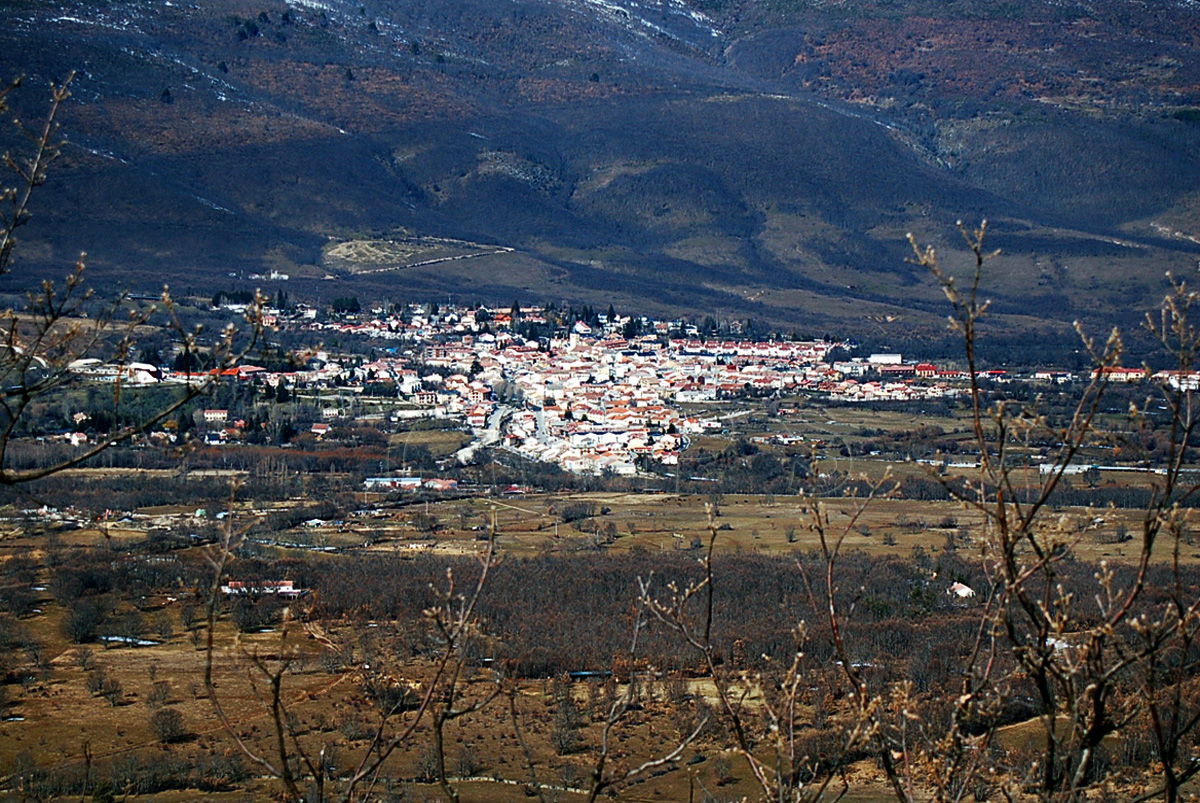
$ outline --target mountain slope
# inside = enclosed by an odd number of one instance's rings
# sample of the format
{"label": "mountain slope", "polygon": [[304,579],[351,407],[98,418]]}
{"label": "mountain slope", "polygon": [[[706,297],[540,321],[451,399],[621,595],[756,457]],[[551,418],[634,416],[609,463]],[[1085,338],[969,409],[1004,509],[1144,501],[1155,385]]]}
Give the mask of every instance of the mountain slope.
{"label": "mountain slope", "polygon": [[[573,0],[390,2],[204,0],[188,3],[15,2],[0,36],[0,72],[28,74],[31,87],[79,69],[63,128],[72,144],[43,194],[22,255],[29,270],[60,272],[82,248],[91,252],[94,275],[131,286],[241,284],[240,275],[274,269],[291,274],[294,292],[399,298],[450,293],[460,298],[584,300],[661,314],[718,314],[887,341],[941,336],[940,292],[904,262],[906,230],[946,243],[953,218],[989,215],[1008,256],[989,282],[1001,330],[1057,330],[1076,315],[1131,322],[1158,296],[1163,270],[1187,266],[1198,251],[1194,212],[1200,168],[1195,10],[1114,1],[1094,7],[1022,7],[961,2],[945,6],[848,4]],[[450,237],[513,250],[422,267],[336,263],[324,257],[330,245],[353,239]],[[42,98],[27,88],[18,100],[32,119]]]}

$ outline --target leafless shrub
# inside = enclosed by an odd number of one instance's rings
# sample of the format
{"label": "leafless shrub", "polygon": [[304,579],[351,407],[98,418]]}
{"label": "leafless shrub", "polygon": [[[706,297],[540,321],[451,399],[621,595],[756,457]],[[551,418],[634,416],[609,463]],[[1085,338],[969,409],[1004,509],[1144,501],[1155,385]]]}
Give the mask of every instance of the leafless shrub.
{"label": "leafless shrub", "polygon": [[101,684],[98,690],[100,695],[106,699],[110,705],[115,706],[119,705],[123,699],[123,687],[119,680],[111,676],[104,676],[101,681]]}
{"label": "leafless shrub", "polygon": [[75,655],[76,665],[82,670],[86,672],[92,671],[95,667],[95,653],[89,648],[84,647],[76,650]]}
{"label": "leafless shrub", "polygon": [[165,705],[170,700],[171,692],[171,684],[167,681],[163,680],[161,681],[154,681],[151,690],[147,695],[146,699],[147,705],[153,708],[160,708]]}
{"label": "leafless shrub", "polygon": [[151,727],[156,737],[161,743],[168,744],[182,740],[187,733],[181,712],[173,708],[160,708],[150,717]]}

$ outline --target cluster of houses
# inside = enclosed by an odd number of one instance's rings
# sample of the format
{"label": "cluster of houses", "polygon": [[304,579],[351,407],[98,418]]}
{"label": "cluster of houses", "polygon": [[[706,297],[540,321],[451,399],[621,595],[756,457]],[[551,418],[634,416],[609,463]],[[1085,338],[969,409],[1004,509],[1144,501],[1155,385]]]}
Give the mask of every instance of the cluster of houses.
{"label": "cluster of houses", "polygon": [[[481,437],[532,459],[555,463],[573,473],[632,475],[642,459],[674,466],[689,436],[725,426],[718,411],[697,406],[740,396],[815,391],[848,400],[936,398],[961,391],[931,374],[919,382],[876,379],[869,361],[854,379],[825,361],[832,349],[846,344],[827,341],[776,341],[665,339],[653,336],[625,339],[614,332],[586,333],[577,325],[569,334],[536,344],[500,333],[472,334],[428,344],[420,353],[421,365],[454,373],[433,378],[439,389],[428,398],[451,414],[460,414]],[[404,388],[406,382],[404,361],[386,359],[361,367],[376,379],[385,375]],[[415,390],[418,378],[427,387],[430,376],[408,378]]]}
{"label": "cluster of houses", "polygon": [[[400,313],[341,316],[323,322],[307,312],[287,322],[269,310],[276,323],[379,340],[404,341],[403,355],[371,359],[318,352],[302,355],[301,368],[281,373],[248,364],[218,371],[221,379],[258,383],[275,388],[346,388],[352,391],[382,385],[417,413],[457,419],[476,432],[482,444],[510,449],[532,459],[553,462],[571,472],[634,474],[641,458],[672,466],[692,435],[725,426],[714,403],[737,397],[813,392],[844,401],[908,401],[955,396],[964,392],[965,372],[887,354],[830,362],[830,352],[851,344],[824,340],[795,341],[703,338],[680,323],[640,319],[635,330],[649,334],[625,338],[630,318],[600,316],[599,327],[579,321],[555,337],[528,341],[518,333],[515,321],[546,322],[543,308],[498,309],[446,307],[435,313],[414,305]],[[201,381],[213,375],[177,372],[141,363],[116,366],[96,360],[79,360],[70,369],[96,380],[137,384]],[[980,377],[991,382],[1028,381],[1063,383],[1080,378],[1068,372],[1047,370],[1016,378],[1003,371],[990,371]],[[1155,377],[1178,388],[1200,388],[1200,375],[1165,371]],[[1143,369],[1102,368],[1105,379],[1122,382],[1143,381],[1149,377]],[[226,422],[220,409],[203,413],[219,434]],[[328,434],[331,425],[324,421],[311,425],[317,438]],[[420,477],[396,479],[425,488]]]}

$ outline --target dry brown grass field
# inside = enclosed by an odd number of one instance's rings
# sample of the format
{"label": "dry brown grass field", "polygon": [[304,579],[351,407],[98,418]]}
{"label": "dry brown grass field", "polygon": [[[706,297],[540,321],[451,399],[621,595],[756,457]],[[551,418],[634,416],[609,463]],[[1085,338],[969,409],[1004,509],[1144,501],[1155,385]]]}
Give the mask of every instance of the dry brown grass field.
{"label": "dry brown grass field", "polygon": [[[0,723],[0,752],[7,771],[22,760],[51,773],[82,773],[136,755],[142,758],[237,753],[232,740],[214,716],[203,685],[204,650],[181,632],[152,647],[108,647],[70,645],[57,633],[61,612],[51,611],[35,619],[33,630],[51,656],[46,675],[23,688],[8,720]],[[362,757],[376,712],[361,692],[362,667],[323,665],[321,645],[298,624],[259,634],[239,635],[225,622],[217,629],[214,682],[234,728],[254,750],[270,752],[272,729],[265,693],[251,666],[251,656],[270,662],[285,652],[293,657],[295,669],[286,675],[285,697],[299,735],[310,746],[329,745],[339,772],[349,772]],[[493,705],[447,730],[447,761],[463,801],[526,801],[527,759],[517,740],[506,705]],[[530,745],[539,781],[562,800],[583,800],[582,787],[600,735],[605,689],[601,683],[575,683],[570,690],[583,714],[580,752],[559,756],[549,743],[555,711],[549,681],[531,680],[518,683],[515,702],[524,735]],[[697,762],[619,788],[620,800],[663,801],[694,799],[708,792],[725,801],[754,795],[756,788],[743,762],[721,748],[720,740],[701,738],[683,754]],[[614,728],[612,759],[619,768],[670,751],[681,737],[677,705],[669,700],[662,684],[650,680],[640,692],[637,707]],[[386,766],[387,775],[418,779],[428,752],[429,728],[419,725],[406,749],[399,750]],[[149,719],[161,704],[181,712],[187,736],[170,746],[158,742]],[[274,782],[252,771],[250,778],[228,792],[206,792],[213,800],[273,797],[277,792]],[[846,799],[863,801],[889,798],[866,765],[849,771],[856,790]],[[88,675],[99,671],[119,681],[123,691],[112,702],[87,690]],[[475,670],[464,685],[464,698],[486,696],[496,680],[489,670]],[[433,784],[406,782],[403,789],[416,800],[441,799]],[[411,660],[404,667],[405,678],[418,683],[432,671],[427,664]],[[319,629],[322,637],[354,638],[356,626],[335,624]],[[710,682],[688,681],[688,693],[715,701]],[[155,800],[188,800],[197,792],[178,791],[151,795]],[[171,612],[173,602],[166,598],[149,602],[148,609]],[[153,703],[156,683],[167,684],[166,698]],[[758,698],[749,688],[743,704],[753,708]],[[91,667],[81,668],[80,652],[91,653]],[[625,684],[616,684],[611,692],[624,693]]]}
{"label": "dry brown grass field", "polygon": [[[711,499],[695,495],[594,492],[570,494],[539,494],[501,499],[473,499],[446,501],[428,505],[426,510],[446,525],[434,539],[422,539],[401,513],[381,522],[384,540],[371,548],[382,552],[406,544],[435,551],[476,551],[481,527],[494,517],[500,551],[518,556],[550,551],[579,551],[594,546],[590,527],[603,528],[614,524],[615,538],[605,550],[658,552],[691,549],[695,538],[707,539],[711,531],[707,511]],[[910,555],[916,547],[935,552],[946,547],[949,539],[968,556],[978,554],[981,514],[957,502],[879,498],[868,501],[847,497],[820,500],[834,533],[854,521],[843,548],[875,555]],[[722,495],[718,503],[716,552],[756,552],[783,555],[820,548],[811,524],[811,511],[807,502],[795,496]],[[1052,524],[1072,536],[1074,552],[1082,560],[1135,558],[1136,546],[1116,542],[1119,529],[1134,533],[1140,525],[1139,510],[1078,508],[1057,509]],[[594,504],[599,515],[565,524],[558,513],[567,503],[582,501]],[[1200,544],[1180,556],[1187,562],[1200,560]],[[1164,561],[1170,557],[1165,543],[1155,557]],[[1189,520],[1200,522],[1200,514],[1189,510]],[[366,520],[355,526],[370,527]]]}
{"label": "dry brown grass field", "polygon": [[392,435],[389,440],[389,446],[393,449],[402,449],[407,445],[412,445],[424,447],[435,457],[444,457],[451,454],[464,446],[471,439],[469,433],[458,430],[412,430]]}
{"label": "dry brown grass field", "polygon": [[[178,600],[164,596],[139,602],[140,609],[170,617],[175,633],[150,647],[72,645],[60,633],[63,611],[46,598],[43,612],[27,621],[48,657],[42,676],[25,684],[10,708],[10,719],[0,723],[0,752],[6,772],[24,761],[51,773],[80,773],[131,757],[236,754],[234,743],[215,717],[203,683],[205,651],[178,622]],[[308,628],[296,623],[253,634],[237,634],[228,622],[220,622],[215,636],[215,687],[236,731],[255,750],[270,752],[271,722],[262,680],[252,667],[252,658],[273,662],[286,653],[295,667],[286,676],[285,697],[301,738],[310,745],[330,745],[339,772],[349,772],[362,757],[376,712],[360,690],[366,667],[331,663],[321,643],[327,639],[352,641],[370,632],[371,624],[327,623]],[[506,705],[493,705],[447,730],[447,751],[451,774],[469,778],[455,782],[464,801],[525,801],[526,758],[517,741]],[[578,799],[602,725],[604,694],[624,692],[625,684],[577,683],[569,689],[584,715],[579,753],[561,756],[550,745],[554,706],[549,681],[527,680],[516,686],[516,706],[541,782],[555,788],[560,800]],[[713,769],[724,753],[715,740],[699,740],[684,756],[705,756],[701,762],[621,788],[620,799],[639,801],[682,800],[708,789],[724,800],[754,793],[751,777],[735,756],[725,756],[726,769]],[[613,760],[620,766],[669,751],[680,737],[676,709],[659,682],[650,681],[640,692],[637,709],[614,730]],[[385,766],[388,776],[418,778],[428,750],[429,728],[419,725],[410,743]],[[150,716],[163,705],[181,712],[186,736],[173,745],[160,744],[150,724]],[[212,793],[212,799],[241,800],[275,795],[275,783],[254,773],[234,791]],[[462,694],[468,699],[488,694],[496,680],[491,671],[480,669],[469,674]],[[118,681],[122,690],[111,699],[88,691],[88,676],[98,672]],[[418,659],[404,664],[404,678],[419,685],[432,668]],[[405,783],[412,800],[439,799],[433,784]],[[713,698],[704,680],[688,681],[690,694]],[[152,795],[158,800],[185,800],[196,794],[184,791]],[[876,800],[870,781],[850,799]],[[749,693],[745,704],[755,706],[756,695]],[[156,683],[166,687],[156,700]]]}

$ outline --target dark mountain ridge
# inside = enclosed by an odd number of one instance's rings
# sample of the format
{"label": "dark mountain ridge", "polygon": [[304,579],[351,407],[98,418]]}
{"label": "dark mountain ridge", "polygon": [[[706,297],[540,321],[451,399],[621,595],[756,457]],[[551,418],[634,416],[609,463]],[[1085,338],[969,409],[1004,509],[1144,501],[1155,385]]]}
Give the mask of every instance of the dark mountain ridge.
{"label": "dark mountain ridge", "polygon": [[[30,272],[57,274],[87,249],[94,277],[144,291],[164,282],[214,289],[252,284],[247,273],[287,272],[292,294],[586,301],[657,314],[754,318],[779,327],[899,342],[942,336],[940,293],[928,278],[904,262],[906,230],[955,250],[952,221],[987,215],[1007,256],[988,280],[1000,336],[1063,330],[1072,317],[1130,324],[1161,295],[1164,270],[1186,271],[1200,251],[1195,213],[1200,185],[1200,13],[1189,6],[1111,2],[1096,5],[867,3],[635,2],[449,0],[441,3],[211,0],[177,3],[10,2],[0,37],[0,73],[28,76],[18,100],[23,116],[35,119],[45,82],[79,70],[62,123],[71,144],[39,199],[20,260]],[[425,267],[330,261],[327,249],[348,240],[450,237],[514,250]]]}

